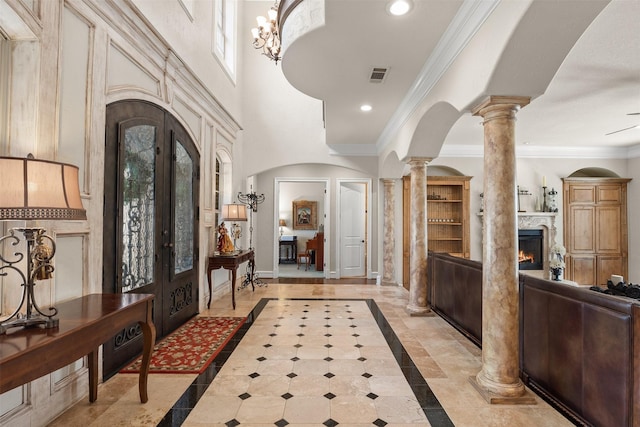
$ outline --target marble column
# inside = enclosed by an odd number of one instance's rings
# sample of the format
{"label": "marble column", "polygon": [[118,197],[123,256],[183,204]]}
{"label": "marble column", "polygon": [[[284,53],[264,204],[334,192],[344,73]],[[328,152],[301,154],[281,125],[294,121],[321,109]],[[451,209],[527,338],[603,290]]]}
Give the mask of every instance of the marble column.
{"label": "marble column", "polygon": [[392,179],[383,179],[384,193],[384,226],[383,249],[383,274],[382,283],[385,285],[396,285],[395,274],[395,188],[396,180]]}
{"label": "marble column", "polygon": [[427,164],[432,158],[409,158],[411,183],[410,230],[410,250],[411,256],[410,260],[409,301],[406,310],[410,315],[415,316],[430,314],[431,310],[427,303],[427,233],[426,222],[427,212],[426,195],[427,191],[426,172]]}
{"label": "marble column", "polygon": [[518,110],[529,103],[529,97],[490,96],[471,112],[484,118],[484,179],[483,183],[484,201],[483,227],[484,231],[483,254],[483,268],[482,355],[483,365],[481,371],[474,377],[470,378],[471,382],[489,403],[524,403],[522,399],[533,399],[529,393],[525,394],[525,386],[519,378],[518,277],[518,261],[515,135],[515,117]]}

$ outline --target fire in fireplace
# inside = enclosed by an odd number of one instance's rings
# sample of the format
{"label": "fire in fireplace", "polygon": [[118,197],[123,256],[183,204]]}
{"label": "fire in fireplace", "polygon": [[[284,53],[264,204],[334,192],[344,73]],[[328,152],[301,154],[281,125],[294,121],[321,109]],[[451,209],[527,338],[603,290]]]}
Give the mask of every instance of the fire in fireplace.
{"label": "fire in fireplace", "polygon": [[543,230],[518,229],[519,249],[519,270],[543,270]]}

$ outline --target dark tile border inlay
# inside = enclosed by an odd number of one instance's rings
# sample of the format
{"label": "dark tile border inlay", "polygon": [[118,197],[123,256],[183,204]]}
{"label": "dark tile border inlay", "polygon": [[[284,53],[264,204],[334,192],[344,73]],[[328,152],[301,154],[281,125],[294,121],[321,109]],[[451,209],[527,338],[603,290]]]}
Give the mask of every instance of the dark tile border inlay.
{"label": "dark tile border inlay", "polygon": [[[364,301],[368,306],[386,341],[425,414],[432,427],[455,427],[406,351],[374,300],[370,299],[328,298],[289,298],[289,300],[307,301],[314,300],[337,301]],[[270,300],[278,300],[278,298],[262,298],[247,317],[246,321],[203,373],[199,375],[157,425],[159,427],[174,427],[181,426],[204,393],[228,358],[233,352],[255,320]],[[332,419],[325,421],[324,425],[331,425],[336,422]]]}

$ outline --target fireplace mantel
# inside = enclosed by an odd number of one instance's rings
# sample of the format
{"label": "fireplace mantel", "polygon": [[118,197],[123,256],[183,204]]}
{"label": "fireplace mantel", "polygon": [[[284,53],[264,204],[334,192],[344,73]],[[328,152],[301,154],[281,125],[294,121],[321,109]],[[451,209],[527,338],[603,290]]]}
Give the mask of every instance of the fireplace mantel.
{"label": "fireplace mantel", "polygon": [[[550,251],[556,242],[556,235],[557,231],[556,226],[556,220],[558,213],[554,212],[517,212],[518,224],[518,229],[528,229],[543,230],[543,237],[544,241],[543,248],[543,268],[542,273],[544,278],[548,278],[549,270],[549,261]],[[529,272],[541,271],[539,270],[522,270],[522,272],[531,273]],[[479,212],[478,216],[482,217],[484,212]],[[483,235],[484,233],[484,223],[483,225]]]}
{"label": "fireplace mantel", "polygon": [[518,228],[526,229],[529,228],[534,228],[542,226],[546,226],[550,228],[555,228],[555,221],[558,214],[554,212],[518,212]]}

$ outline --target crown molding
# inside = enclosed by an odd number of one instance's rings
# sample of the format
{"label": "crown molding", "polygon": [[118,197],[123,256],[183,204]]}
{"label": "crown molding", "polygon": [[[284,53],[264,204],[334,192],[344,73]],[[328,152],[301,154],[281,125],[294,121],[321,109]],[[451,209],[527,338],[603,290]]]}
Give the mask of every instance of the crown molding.
{"label": "crown molding", "polygon": [[[589,159],[593,158],[602,159],[624,159],[640,157],[640,144],[630,147],[580,147],[558,146],[516,146],[516,156],[519,158],[548,158],[561,159],[565,158],[578,159]],[[446,145],[445,143],[437,157],[458,157],[465,158],[483,157],[484,150],[482,145]]]}
{"label": "crown molding", "polygon": [[636,158],[640,157],[640,144],[638,144],[628,148],[628,158]]}
{"label": "crown molding", "polygon": [[326,144],[329,148],[329,154],[336,156],[379,156],[375,144]]}
{"label": "crown molding", "polygon": [[[531,145],[521,146],[516,146],[516,157],[521,158],[584,159],[627,159],[640,157],[640,144],[629,147],[581,147],[559,146],[535,146]],[[484,154],[484,146],[479,144],[469,145],[451,145],[444,144],[436,158],[482,158]],[[336,156],[378,156],[375,144],[334,144],[329,146],[329,154]]]}
{"label": "crown molding", "polygon": [[382,152],[392,141],[394,137],[444,74],[498,5],[500,0],[483,1],[471,0],[465,0],[449,26],[425,63],[417,78],[409,89],[403,100],[400,104],[383,130],[376,143],[378,153]]}

